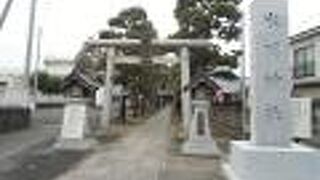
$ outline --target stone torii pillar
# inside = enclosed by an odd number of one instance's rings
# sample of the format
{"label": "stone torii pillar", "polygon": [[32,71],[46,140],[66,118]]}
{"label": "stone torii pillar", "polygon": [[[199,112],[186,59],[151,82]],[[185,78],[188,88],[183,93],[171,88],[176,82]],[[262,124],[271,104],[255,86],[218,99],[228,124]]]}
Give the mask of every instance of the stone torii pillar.
{"label": "stone torii pillar", "polygon": [[103,128],[108,129],[109,127],[112,116],[112,96],[113,82],[112,78],[113,74],[115,57],[115,47],[108,47],[107,51],[106,62],[105,84],[104,93],[103,113],[101,116],[101,123],[103,127]]}
{"label": "stone torii pillar", "polygon": [[287,0],[254,0],[250,7],[251,13],[250,43],[249,46],[251,51],[252,69],[252,74],[251,81],[252,86],[251,121],[251,140],[247,142],[243,141],[233,142],[231,146],[231,168],[226,168],[231,180],[294,180],[319,179],[320,175],[320,171],[316,167],[320,168],[320,154],[316,150],[295,144],[290,140],[293,136],[292,130],[293,120],[290,112],[292,108],[291,100],[292,78],[293,67],[290,63],[288,37],[288,4]]}
{"label": "stone torii pillar", "polygon": [[186,88],[190,83],[190,58],[189,49],[186,47],[182,47],[180,52],[181,66],[181,108],[183,121],[183,125],[184,131],[188,131],[188,128],[191,121],[192,114],[191,109],[192,111],[191,98],[191,91],[187,88]]}

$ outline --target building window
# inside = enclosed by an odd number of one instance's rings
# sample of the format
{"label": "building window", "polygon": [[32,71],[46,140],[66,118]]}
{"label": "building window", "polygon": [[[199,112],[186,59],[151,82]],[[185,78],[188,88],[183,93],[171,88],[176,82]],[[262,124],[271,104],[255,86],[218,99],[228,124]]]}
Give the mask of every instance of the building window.
{"label": "building window", "polygon": [[7,86],[7,82],[0,82],[0,94],[1,94],[5,93]]}
{"label": "building window", "polygon": [[298,49],[294,51],[294,72],[295,78],[299,78],[315,76],[315,49],[313,45],[312,46],[308,46],[301,48]]}

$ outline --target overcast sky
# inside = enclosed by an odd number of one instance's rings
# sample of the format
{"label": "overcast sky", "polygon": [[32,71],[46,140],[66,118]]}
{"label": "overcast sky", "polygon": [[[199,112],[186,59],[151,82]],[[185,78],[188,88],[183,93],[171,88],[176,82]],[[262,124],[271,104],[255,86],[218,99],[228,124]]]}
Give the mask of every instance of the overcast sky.
{"label": "overcast sky", "polygon": [[[132,6],[141,6],[146,9],[150,18],[159,32],[161,37],[165,37],[170,33],[174,32],[177,28],[175,20],[173,16],[173,10],[175,6],[176,0],[80,0],[38,0],[38,21],[37,26],[43,27],[43,36],[42,57],[61,57],[72,58],[81,46],[82,42],[99,30],[105,28],[107,20],[111,17],[116,15],[121,9]],[[23,67],[26,42],[28,9],[30,0],[15,0],[15,1],[4,28],[0,33],[0,69],[8,68],[9,70],[22,71]],[[320,1],[314,0],[289,0],[290,4],[290,35],[318,24],[320,24]],[[5,0],[0,0],[0,8],[2,10]],[[244,0],[246,4],[252,0]]]}

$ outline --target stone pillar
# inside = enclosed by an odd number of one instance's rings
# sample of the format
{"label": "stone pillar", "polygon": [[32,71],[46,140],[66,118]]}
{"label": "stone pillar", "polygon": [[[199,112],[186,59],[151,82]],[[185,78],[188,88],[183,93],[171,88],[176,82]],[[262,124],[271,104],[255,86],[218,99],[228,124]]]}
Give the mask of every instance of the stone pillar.
{"label": "stone pillar", "polygon": [[209,122],[209,109],[210,105],[208,101],[206,100],[194,100],[193,103],[194,111],[191,122],[190,123],[188,133],[188,138],[185,143],[184,143],[182,148],[183,154],[192,155],[202,155],[207,156],[218,155],[219,151],[217,147],[216,142],[212,139],[211,134]]}
{"label": "stone pillar", "polygon": [[317,179],[320,177],[320,173],[315,167],[320,167],[320,154],[315,150],[307,147],[294,144],[291,140],[292,136],[293,119],[291,116],[292,104],[291,100],[292,78],[293,69],[289,58],[288,29],[288,4],[287,0],[254,0],[251,6],[250,50],[251,54],[252,68],[251,118],[251,142],[242,141],[232,142],[230,162],[231,162],[231,168],[226,168],[231,180],[294,180]]}
{"label": "stone pillar", "polygon": [[113,85],[112,80],[114,65],[115,52],[115,48],[114,47],[110,47],[109,49],[108,47],[106,62],[106,73],[105,80],[104,97],[104,101],[102,117],[101,116],[102,124],[103,128],[107,129],[109,128],[112,115],[112,89]]}
{"label": "stone pillar", "polygon": [[189,124],[191,120],[192,113],[191,112],[191,94],[190,90],[186,90],[186,87],[189,85],[190,81],[190,58],[189,49],[186,47],[182,47],[181,50],[180,54],[181,68],[181,106],[184,132],[188,132]]}
{"label": "stone pillar", "polygon": [[255,0],[251,6],[251,19],[250,38],[250,42],[252,66],[252,78],[251,82],[252,86],[252,114],[251,118],[252,128],[252,142],[257,145],[276,146],[289,146],[292,135],[292,125],[290,111],[290,99],[292,87],[292,67],[290,64],[289,55],[288,32],[288,9],[286,0]]}
{"label": "stone pillar", "polygon": [[83,99],[77,98],[70,98],[66,103],[64,108],[63,121],[60,137],[55,145],[56,148],[60,149],[64,149],[81,150],[90,148],[95,142],[93,139],[88,138],[90,131],[88,120],[88,112],[87,105],[88,101]]}

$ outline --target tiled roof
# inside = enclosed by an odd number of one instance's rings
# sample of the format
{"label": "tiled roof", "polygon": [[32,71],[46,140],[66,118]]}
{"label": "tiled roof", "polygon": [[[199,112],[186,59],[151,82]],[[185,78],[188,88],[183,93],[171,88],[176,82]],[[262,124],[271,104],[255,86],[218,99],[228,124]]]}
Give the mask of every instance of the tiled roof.
{"label": "tiled roof", "polygon": [[289,38],[291,44],[305,39],[311,37],[315,36],[320,34],[320,25],[315,27],[314,27],[301,32],[290,37]]}

